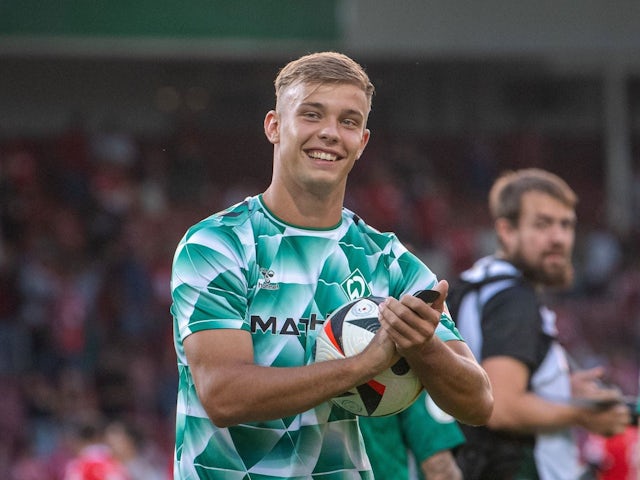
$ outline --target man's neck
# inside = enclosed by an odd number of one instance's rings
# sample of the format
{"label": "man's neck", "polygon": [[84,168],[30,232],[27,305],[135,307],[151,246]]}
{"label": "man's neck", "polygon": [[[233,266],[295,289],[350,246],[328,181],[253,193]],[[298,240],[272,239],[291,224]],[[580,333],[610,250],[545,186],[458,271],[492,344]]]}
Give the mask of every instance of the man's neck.
{"label": "man's neck", "polygon": [[262,194],[262,199],[271,212],[286,223],[300,227],[313,228],[331,228],[339,224],[342,215],[343,195],[334,197],[328,196],[317,196],[308,192],[293,194],[284,189],[277,189],[272,185]]}

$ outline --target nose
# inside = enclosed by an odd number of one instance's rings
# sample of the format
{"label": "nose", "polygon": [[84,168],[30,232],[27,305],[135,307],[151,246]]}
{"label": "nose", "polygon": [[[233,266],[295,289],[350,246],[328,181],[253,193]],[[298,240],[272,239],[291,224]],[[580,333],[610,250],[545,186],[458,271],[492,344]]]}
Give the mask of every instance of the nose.
{"label": "nose", "polygon": [[319,136],[323,141],[332,142],[336,142],[339,136],[338,133],[338,126],[336,121],[330,120],[326,120],[323,124],[319,132]]}

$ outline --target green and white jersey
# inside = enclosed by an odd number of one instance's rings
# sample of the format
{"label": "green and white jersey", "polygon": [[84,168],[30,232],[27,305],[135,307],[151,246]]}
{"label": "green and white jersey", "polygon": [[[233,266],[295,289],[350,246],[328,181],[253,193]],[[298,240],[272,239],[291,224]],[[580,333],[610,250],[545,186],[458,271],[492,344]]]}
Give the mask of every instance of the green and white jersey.
{"label": "green and white jersey", "polygon": [[[225,328],[246,330],[252,335],[255,363],[262,366],[287,367],[307,365],[313,361],[315,338],[327,315],[349,300],[369,295],[397,297],[436,285],[436,276],[391,234],[381,233],[367,225],[349,210],[344,209],[340,225],[324,230],[305,229],[286,224],[275,217],[256,195],[202,221],[189,229],[179,244],[174,259],[171,284],[173,303],[174,333],[179,375],[174,479],[321,479],[325,480],[368,479],[373,477],[357,422],[353,415],[328,402],[308,411],[285,418],[218,428],[209,420],[197,395],[183,345],[184,338],[199,330]],[[451,320],[444,315],[436,333],[444,340],[459,338]]]}

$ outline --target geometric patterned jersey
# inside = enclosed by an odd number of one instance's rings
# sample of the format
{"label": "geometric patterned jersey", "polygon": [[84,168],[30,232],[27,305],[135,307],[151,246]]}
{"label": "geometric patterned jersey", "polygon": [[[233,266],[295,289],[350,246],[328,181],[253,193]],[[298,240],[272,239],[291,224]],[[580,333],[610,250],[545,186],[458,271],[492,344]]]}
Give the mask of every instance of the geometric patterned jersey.
{"label": "geometric patterned jersey", "polygon": [[[198,398],[183,347],[184,338],[199,330],[224,328],[241,329],[251,333],[256,364],[275,367],[302,366],[313,361],[315,338],[327,315],[349,300],[368,295],[398,297],[436,284],[436,277],[421,261],[407,250],[393,234],[380,232],[366,224],[348,209],[343,209],[341,224],[329,229],[306,229],[290,225],[278,219],[266,208],[260,196],[254,196],[203,220],[189,229],[179,243],[174,258],[171,282],[174,337],[179,372],[174,479],[313,479],[332,480],[373,478],[355,416],[328,402],[302,413],[284,418],[218,428],[208,418]],[[436,334],[445,341],[460,338],[451,321],[444,313]]]}

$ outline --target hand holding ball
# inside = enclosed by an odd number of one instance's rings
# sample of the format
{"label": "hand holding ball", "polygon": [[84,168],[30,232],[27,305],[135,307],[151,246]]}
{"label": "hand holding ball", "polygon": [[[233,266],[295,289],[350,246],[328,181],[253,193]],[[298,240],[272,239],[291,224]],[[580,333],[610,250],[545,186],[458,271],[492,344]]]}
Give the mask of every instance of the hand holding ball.
{"label": "hand holding ball", "polygon": [[[401,358],[398,362],[369,381],[332,399],[333,403],[350,412],[362,416],[384,416],[396,414],[410,406],[417,398],[423,388],[421,382],[411,370],[405,359]],[[378,316],[378,306],[385,299],[378,297],[365,297],[350,302],[340,307],[328,317],[316,340],[315,362],[354,356],[364,350],[380,327]]]}

